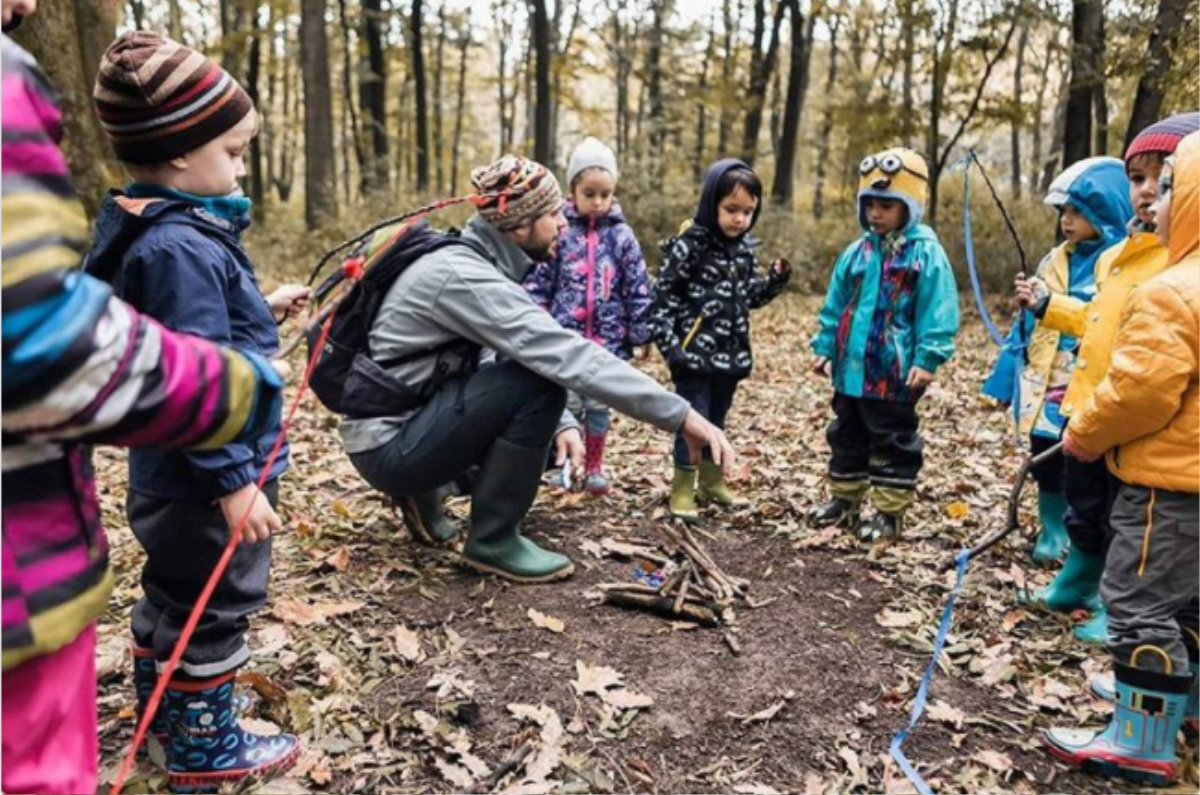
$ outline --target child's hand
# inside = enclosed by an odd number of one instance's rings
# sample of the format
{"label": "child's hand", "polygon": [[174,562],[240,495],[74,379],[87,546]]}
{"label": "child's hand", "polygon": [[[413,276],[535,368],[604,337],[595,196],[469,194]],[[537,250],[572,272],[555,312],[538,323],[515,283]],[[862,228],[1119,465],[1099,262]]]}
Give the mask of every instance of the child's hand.
{"label": "child's hand", "polygon": [[830,361],[829,357],[822,356],[818,356],[813,359],[811,366],[812,372],[820,376],[829,377],[830,373],[829,371]]}
{"label": "child's hand", "polygon": [[933,382],[935,378],[934,374],[920,367],[912,366],[906,381],[906,385],[910,390],[917,391],[922,390],[929,386]]}
{"label": "child's hand", "polygon": [[292,367],[290,363],[283,359],[272,359],[270,362],[279,375],[285,382],[289,380],[292,374]]}
{"label": "child's hand", "polygon": [[251,483],[232,493],[221,498],[219,502],[226,521],[232,532],[236,529],[248,510],[249,516],[241,538],[244,543],[252,543],[267,540],[273,532],[282,531],[282,522],[266,498],[255,484]]}
{"label": "child's hand", "polygon": [[633,355],[636,360],[645,361],[649,356],[649,351],[648,346],[643,345],[633,347]]}
{"label": "child's hand", "polygon": [[290,284],[281,286],[271,293],[266,299],[277,322],[282,322],[301,313],[308,306],[311,290],[308,286]]}
{"label": "child's hand", "polygon": [[1027,279],[1024,274],[1020,272],[1015,279],[1014,285],[1016,302],[1023,308],[1030,309],[1042,300],[1049,292],[1045,282],[1036,276]]}
{"label": "child's hand", "polygon": [[790,277],[792,271],[792,267],[789,261],[784,258],[778,258],[772,262],[770,268],[771,272],[777,276],[784,277]]}

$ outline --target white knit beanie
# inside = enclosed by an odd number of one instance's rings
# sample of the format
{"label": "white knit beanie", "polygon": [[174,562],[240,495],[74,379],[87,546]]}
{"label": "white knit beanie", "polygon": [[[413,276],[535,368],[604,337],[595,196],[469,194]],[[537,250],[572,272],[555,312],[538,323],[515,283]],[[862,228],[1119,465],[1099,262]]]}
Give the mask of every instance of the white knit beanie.
{"label": "white knit beanie", "polygon": [[573,151],[570,158],[567,173],[567,185],[571,186],[581,173],[592,168],[600,168],[610,173],[615,181],[619,178],[615,153],[611,148],[596,138],[589,136],[582,141]]}

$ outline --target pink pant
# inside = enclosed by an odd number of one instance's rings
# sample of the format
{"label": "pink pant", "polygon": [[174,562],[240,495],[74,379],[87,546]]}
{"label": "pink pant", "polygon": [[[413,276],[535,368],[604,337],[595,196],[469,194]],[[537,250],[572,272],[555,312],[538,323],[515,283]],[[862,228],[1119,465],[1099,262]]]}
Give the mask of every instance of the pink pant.
{"label": "pink pant", "polygon": [[95,658],[96,632],[93,623],[68,645],[52,654],[32,659],[2,674],[2,789],[7,793],[95,793],[97,784],[98,744]]}

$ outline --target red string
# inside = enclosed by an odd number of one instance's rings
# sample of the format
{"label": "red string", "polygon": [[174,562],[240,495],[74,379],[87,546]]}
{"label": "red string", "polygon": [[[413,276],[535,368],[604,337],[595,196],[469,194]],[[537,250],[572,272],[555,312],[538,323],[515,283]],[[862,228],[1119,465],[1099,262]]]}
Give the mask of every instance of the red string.
{"label": "red string", "polygon": [[[176,670],[204,611],[238,546],[254,506],[253,502],[240,519],[193,609],[144,709],[131,745],[110,791],[114,795],[119,795],[136,761],[136,755],[147,734],[151,722],[156,714],[171,678]],[[257,486],[260,490],[264,487],[285,440],[295,414],[306,392],[315,366],[329,334],[333,319],[333,315],[324,322],[318,342],[314,345],[301,382],[257,482]]]}

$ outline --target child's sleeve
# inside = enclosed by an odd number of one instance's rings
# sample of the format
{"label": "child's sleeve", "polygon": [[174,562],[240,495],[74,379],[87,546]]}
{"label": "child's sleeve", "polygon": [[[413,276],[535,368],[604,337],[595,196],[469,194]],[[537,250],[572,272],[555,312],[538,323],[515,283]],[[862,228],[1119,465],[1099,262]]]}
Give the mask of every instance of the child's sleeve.
{"label": "child's sleeve", "polygon": [[545,310],[549,311],[553,302],[559,273],[559,258],[556,254],[554,260],[538,263],[526,279],[524,285],[533,302]]}
{"label": "child's sleeve", "polygon": [[1071,417],[1068,432],[1081,447],[1096,454],[1155,432],[1166,426],[1183,409],[1185,396],[1197,367],[1197,331],[1194,317],[1184,297],[1169,285],[1151,282],[1133,291],[1124,307],[1108,373],[1087,403]]}
{"label": "child's sleeve", "polygon": [[662,354],[669,360],[680,352],[682,341],[676,330],[677,314],[686,304],[686,290],[691,274],[693,254],[691,243],[680,236],[667,244],[664,248],[665,257],[659,273],[652,313],[653,336]]}
{"label": "child's sleeve", "polygon": [[[228,274],[223,265],[228,259],[226,254],[210,241],[183,237],[146,250],[131,266],[140,270],[139,308],[174,331],[195,335],[221,345],[232,345],[232,328],[228,306]],[[214,482],[221,494],[229,494],[255,481],[257,476],[255,450],[247,444],[231,443],[212,450],[186,454],[195,472],[204,479]]]}
{"label": "child's sleeve", "polygon": [[852,245],[843,251],[835,263],[825,301],[818,317],[818,330],[811,344],[812,350],[815,355],[831,359],[836,357],[836,333],[839,320],[850,299],[850,282],[847,273],[852,258],[857,249],[857,245]]}
{"label": "child's sleeve", "polygon": [[628,227],[623,227],[620,248],[618,255],[621,269],[622,299],[629,322],[629,344],[636,346],[646,345],[652,338],[652,313],[654,305],[654,291],[640,246],[632,230]]}
{"label": "child's sleeve", "polygon": [[53,94],[37,66],[5,40],[3,110],[3,268],[4,310],[0,320],[3,335],[2,426],[7,439],[33,441],[74,441],[124,446],[209,447],[259,435],[281,411],[282,383],[274,368],[262,357],[239,353],[167,331],[112,295],[110,286],[78,271],[87,236],[87,222],[69,183],[67,169],[58,145],[59,113]]}
{"label": "child's sleeve", "polygon": [[1070,336],[1079,337],[1085,333],[1087,313],[1090,303],[1069,295],[1060,293],[1051,293],[1045,311],[1039,322],[1047,327]]}
{"label": "child's sleeve", "polygon": [[951,266],[940,245],[928,246],[929,257],[917,283],[916,302],[916,344],[913,365],[932,373],[953,356],[955,349],[954,339],[959,328],[958,290]]}
{"label": "child's sleeve", "polygon": [[790,278],[790,271],[780,275],[768,268],[767,274],[759,277],[752,269],[747,284],[747,295],[750,308],[758,309],[766,306],[783,292]]}

